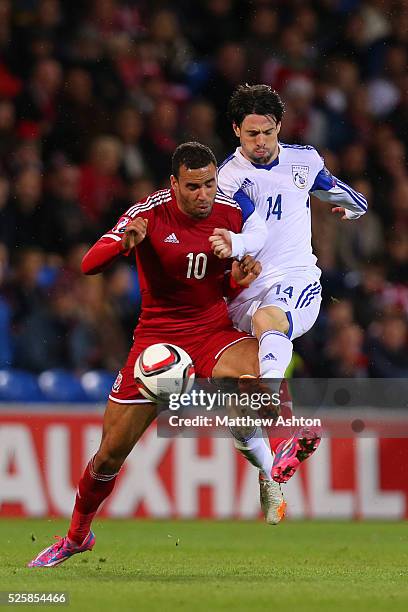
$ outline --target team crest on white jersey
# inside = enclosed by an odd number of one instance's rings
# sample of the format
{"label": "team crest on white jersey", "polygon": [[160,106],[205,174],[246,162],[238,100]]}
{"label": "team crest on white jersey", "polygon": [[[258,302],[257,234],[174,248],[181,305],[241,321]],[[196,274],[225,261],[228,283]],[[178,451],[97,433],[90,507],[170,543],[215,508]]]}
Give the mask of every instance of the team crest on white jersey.
{"label": "team crest on white jersey", "polygon": [[309,166],[297,165],[292,165],[292,175],[294,183],[299,189],[305,189],[307,185],[308,179],[309,170]]}

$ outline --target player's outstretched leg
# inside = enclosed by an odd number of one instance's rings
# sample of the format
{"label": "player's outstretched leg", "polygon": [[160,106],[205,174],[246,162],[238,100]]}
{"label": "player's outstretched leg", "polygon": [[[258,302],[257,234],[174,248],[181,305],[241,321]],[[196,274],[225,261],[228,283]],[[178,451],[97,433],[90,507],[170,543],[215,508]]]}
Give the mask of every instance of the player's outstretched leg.
{"label": "player's outstretched leg", "polygon": [[[291,398],[284,378],[285,372],[291,360],[293,345],[287,335],[289,328],[289,320],[286,313],[279,307],[271,305],[259,309],[254,313],[252,321],[255,333],[259,340],[260,378],[273,379],[273,384],[279,391],[281,397],[282,409],[292,413]],[[274,481],[281,483],[287,482],[294,474],[301,463],[317,450],[321,437],[320,431],[302,429],[286,439],[270,439],[270,444],[274,454],[274,458],[271,476]],[[318,309],[310,320],[310,327],[313,323],[317,315]],[[282,398],[282,390],[285,397]],[[306,326],[303,331],[307,331]]]}
{"label": "player's outstretched leg", "polygon": [[88,464],[80,480],[69,530],[65,537],[57,537],[57,541],[42,551],[29,563],[27,567],[53,567],[65,561],[75,554],[84,552],[92,549],[95,543],[95,537],[91,530],[91,523],[100,505],[110,494],[113,490],[118,473],[127,456],[150,423],[155,419],[157,407],[153,404],[119,404],[109,400],[105,413],[102,440],[98,451]]}
{"label": "player's outstretched leg", "polygon": [[32,567],[52,567],[63,562],[75,554],[91,550],[95,543],[95,537],[90,528],[91,523],[100,504],[107,498],[114,488],[117,473],[107,475],[96,472],[94,468],[95,456],[89,462],[79,482],[71,523],[67,536],[63,537],[56,536],[57,541],[39,553],[27,566]]}
{"label": "player's outstretched leg", "polygon": [[231,429],[234,441],[235,448],[253,465],[259,469],[260,502],[261,508],[266,522],[271,525],[277,525],[284,517],[286,509],[286,503],[279,483],[275,481],[271,478],[271,473],[273,458],[271,451],[262,435],[260,428],[257,428],[253,437],[249,439],[242,439],[237,432]]}
{"label": "player's outstretched leg", "polygon": [[[273,460],[273,456],[270,449],[263,436],[260,428],[256,428],[251,432],[241,432],[237,430],[231,429],[235,446],[240,453],[259,470],[260,486],[260,496],[261,506],[266,522],[274,525],[280,522],[285,514],[286,504],[279,484],[271,479],[271,471]],[[239,383],[240,391],[249,393],[259,391],[257,375],[259,371],[258,352],[257,343],[251,339],[242,341],[232,346],[222,354],[212,374],[214,378],[231,377],[240,378]]]}
{"label": "player's outstretched leg", "polygon": [[[259,473],[260,503],[261,507],[266,523],[272,525],[276,525],[284,518],[287,505],[284,499],[280,484],[274,481],[271,476],[274,455],[272,451],[264,437],[262,429],[257,427],[251,436],[242,437],[231,429],[234,439],[234,445],[252,464],[258,467]],[[270,393],[269,387],[260,382],[257,378],[246,375],[241,377],[239,381],[239,385],[242,391],[258,393],[261,391]],[[276,416],[275,412],[277,408],[271,405],[269,416]]]}

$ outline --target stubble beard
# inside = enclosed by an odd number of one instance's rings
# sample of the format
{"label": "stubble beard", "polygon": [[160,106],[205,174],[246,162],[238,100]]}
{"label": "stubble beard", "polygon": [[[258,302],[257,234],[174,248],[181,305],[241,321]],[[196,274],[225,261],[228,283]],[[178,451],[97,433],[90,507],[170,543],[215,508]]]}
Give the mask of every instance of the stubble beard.
{"label": "stubble beard", "polygon": [[192,213],[194,214],[190,215],[197,219],[204,219],[206,218],[211,214],[212,208],[207,212],[207,211]]}
{"label": "stubble beard", "polygon": [[253,158],[253,160],[252,161],[261,165],[268,165],[271,161],[272,157],[272,153],[268,154],[270,155],[260,158]]}

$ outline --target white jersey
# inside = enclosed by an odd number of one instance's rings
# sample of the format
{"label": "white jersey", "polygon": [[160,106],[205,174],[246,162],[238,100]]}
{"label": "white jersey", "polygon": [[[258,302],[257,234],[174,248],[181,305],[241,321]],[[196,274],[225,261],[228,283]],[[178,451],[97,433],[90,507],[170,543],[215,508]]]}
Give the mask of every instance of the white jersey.
{"label": "white jersey", "polygon": [[[256,255],[263,267],[262,275],[251,285],[252,293],[256,293],[256,286],[265,286],[265,277],[279,277],[291,271],[308,269],[315,267],[317,259],[313,253],[311,241],[311,226],[310,193],[337,206],[341,206],[347,209],[346,215],[350,218],[357,218],[367,210],[367,203],[364,196],[331,175],[317,151],[311,146],[290,145],[279,143],[279,155],[270,165],[261,165],[253,163],[244,157],[239,148],[219,166],[218,185],[222,193],[231,197],[240,204],[243,212],[253,205],[261,218],[265,221],[268,231],[266,243]],[[241,236],[245,239],[245,231]]]}

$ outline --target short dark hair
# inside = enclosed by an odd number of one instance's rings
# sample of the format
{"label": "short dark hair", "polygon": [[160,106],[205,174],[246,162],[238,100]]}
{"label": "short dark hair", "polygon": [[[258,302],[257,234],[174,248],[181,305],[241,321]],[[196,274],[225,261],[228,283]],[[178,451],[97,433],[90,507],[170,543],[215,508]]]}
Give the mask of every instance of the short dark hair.
{"label": "short dark hair", "polygon": [[197,169],[205,167],[212,163],[217,167],[217,162],[214,154],[210,148],[198,142],[187,142],[179,145],[174,152],[172,158],[172,174],[178,179],[180,167],[183,165],[190,169]]}
{"label": "short dark hair", "polygon": [[270,115],[274,117],[277,123],[281,122],[285,110],[284,105],[278,93],[269,86],[260,84],[256,85],[251,85],[245,84],[238,87],[234,92],[228,104],[228,116],[230,120],[238,126],[240,126],[247,115],[253,114],[269,116]]}

